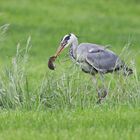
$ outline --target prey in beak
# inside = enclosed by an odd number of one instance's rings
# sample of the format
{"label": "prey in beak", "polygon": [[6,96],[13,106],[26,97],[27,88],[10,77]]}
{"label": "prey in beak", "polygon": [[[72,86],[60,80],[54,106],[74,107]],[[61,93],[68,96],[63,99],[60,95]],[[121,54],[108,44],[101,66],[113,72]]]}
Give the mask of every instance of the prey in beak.
{"label": "prey in beak", "polygon": [[56,69],[55,68],[55,67],[54,63],[56,59],[65,48],[69,45],[68,41],[69,41],[71,35],[69,34],[70,35],[66,35],[62,40],[59,47],[58,48],[55,54],[55,55],[50,57],[48,63],[48,67],[52,70]]}

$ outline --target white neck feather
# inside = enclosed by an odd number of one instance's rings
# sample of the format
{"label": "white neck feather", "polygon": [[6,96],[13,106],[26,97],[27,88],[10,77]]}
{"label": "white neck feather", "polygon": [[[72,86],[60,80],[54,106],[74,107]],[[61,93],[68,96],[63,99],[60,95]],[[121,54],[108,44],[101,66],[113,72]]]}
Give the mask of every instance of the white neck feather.
{"label": "white neck feather", "polygon": [[70,56],[73,58],[71,59],[76,59],[76,50],[78,46],[78,40],[75,36],[75,39],[74,37],[70,39],[72,39],[70,50]]}

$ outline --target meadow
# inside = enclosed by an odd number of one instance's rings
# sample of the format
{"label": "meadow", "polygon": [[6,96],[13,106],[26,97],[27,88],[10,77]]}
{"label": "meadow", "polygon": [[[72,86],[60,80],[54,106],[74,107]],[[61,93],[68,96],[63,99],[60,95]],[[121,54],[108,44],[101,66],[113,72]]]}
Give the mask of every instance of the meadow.
{"label": "meadow", "polygon": [[[64,139],[83,140],[87,139],[122,140],[138,140],[140,137],[140,75],[139,43],[140,45],[140,4],[139,0],[121,0],[116,1],[112,0],[72,0],[68,1],[46,0],[1,0],[0,3],[0,139],[7,140],[47,139]],[[67,48],[56,62],[56,70],[52,71],[48,69],[47,62],[50,56],[54,54],[59,44],[61,38],[66,34],[71,33],[78,35],[79,43],[88,42],[110,46],[110,49],[117,53],[134,71],[133,75],[126,77],[121,74],[108,74],[105,78],[105,83],[109,89],[109,95],[101,104],[97,104],[97,96],[96,89],[91,76],[82,72],[79,67],[72,63],[68,54],[69,50]]]}

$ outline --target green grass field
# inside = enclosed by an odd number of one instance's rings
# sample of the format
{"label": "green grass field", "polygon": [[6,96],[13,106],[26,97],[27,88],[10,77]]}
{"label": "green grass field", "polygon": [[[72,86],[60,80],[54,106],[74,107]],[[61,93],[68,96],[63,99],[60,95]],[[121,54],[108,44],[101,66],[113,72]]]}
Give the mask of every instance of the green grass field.
{"label": "green grass field", "polygon": [[[69,139],[78,140],[92,139],[119,140],[139,140],[140,138],[140,76],[140,61],[139,57],[140,51],[139,47],[140,41],[140,0],[120,0],[116,1],[112,0],[72,0],[68,1],[60,0],[8,0],[1,0],[0,3],[0,140],[8,140],[55,139],[65,140]],[[105,45],[109,45],[111,50],[115,51],[134,70],[134,74],[129,77],[125,77],[115,74],[108,74],[105,78],[105,83],[109,88],[109,94],[107,98],[101,105],[96,104],[97,98],[97,94],[90,75],[85,74],[70,61],[68,54],[68,49],[60,56],[56,62],[57,67],[55,71],[50,71],[47,66],[47,62],[50,56],[54,54],[59,44],[61,38],[66,34],[73,32],[79,37],[79,43],[84,42],[88,42]]]}

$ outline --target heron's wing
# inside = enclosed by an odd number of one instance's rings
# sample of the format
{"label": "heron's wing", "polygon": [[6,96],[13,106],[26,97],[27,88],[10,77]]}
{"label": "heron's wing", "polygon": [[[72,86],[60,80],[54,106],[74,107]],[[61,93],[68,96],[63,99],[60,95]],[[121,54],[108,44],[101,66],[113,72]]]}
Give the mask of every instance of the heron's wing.
{"label": "heron's wing", "polygon": [[95,50],[93,47],[93,50],[91,49],[88,51],[86,60],[87,62],[88,63],[96,69],[101,72],[103,72],[112,71],[121,67],[123,63],[122,62],[117,55],[113,52],[109,50],[104,48],[104,49],[99,47],[98,49],[96,48]]}

